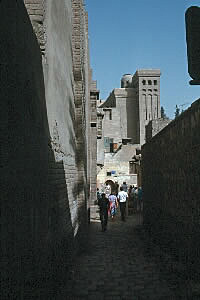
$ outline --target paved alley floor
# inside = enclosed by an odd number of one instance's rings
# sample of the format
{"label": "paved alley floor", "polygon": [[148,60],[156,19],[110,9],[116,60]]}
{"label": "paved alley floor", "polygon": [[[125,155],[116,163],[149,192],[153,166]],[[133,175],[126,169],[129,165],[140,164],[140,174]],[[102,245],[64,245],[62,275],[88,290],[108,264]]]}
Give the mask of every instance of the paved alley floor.
{"label": "paved alley floor", "polygon": [[141,216],[136,215],[127,217],[126,222],[122,222],[119,216],[113,221],[109,220],[107,232],[101,232],[101,227],[99,222],[90,224],[89,237],[89,246],[86,252],[80,254],[74,267],[73,279],[60,293],[56,299],[87,299],[96,300],[101,299],[126,300],[131,299],[135,300],[150,299],[154,300],[161,299],[199,299],[190,295],[190,291],[186,281],[182,280],[181,274],[169,256],[152,243],[146,237],[141,224],[142,223]]}

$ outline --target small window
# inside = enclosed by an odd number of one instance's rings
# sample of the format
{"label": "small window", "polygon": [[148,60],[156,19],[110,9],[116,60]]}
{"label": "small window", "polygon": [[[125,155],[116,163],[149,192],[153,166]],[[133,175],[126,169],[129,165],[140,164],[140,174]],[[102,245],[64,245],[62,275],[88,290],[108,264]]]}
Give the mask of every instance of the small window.
{"label": "small window", "polygon": [[111,176],[111,172],[107,172],[107,176]]}
{"label": "small window", "polygon": [[109,114],[109,120],[112,120],[112,111],[110,109]]}
{"label": "small window", "polygon": [[143,80],[142,83],[144,85],[146,85],[146,80]]}
{"label": "small window", "polygon": [[137,173],[136,169],[136,165],[131,161],[129,163],[129,174],[136,174]]}
{"label": "small window", "polygon": [[146,92],[146,89],[141,90],[144,92]]}
{"label": "small window", "polygon": [[110,143],[110,153],[113,153],[114,151],[114,144],[112,143]]}
{"label": "small window", "polygon": [[152,89],[148,89],[148,92],[152,92]]}
{"label": "small window", "polygon": [[152,81],[150,80],[148,80],[148,85],[152,85]]}
{"label": "small window", "polygon": [[157,92],[159,90],[155,89],[154,88],[154,92]]}
{"label": "small window", "polygon": [[157,80],[154,80],[154,85],[157,85]]}
{"label": "small window", "polygon": [[94,123],[91,123],[91,127],[96,127],[96,123],[92,122]]}

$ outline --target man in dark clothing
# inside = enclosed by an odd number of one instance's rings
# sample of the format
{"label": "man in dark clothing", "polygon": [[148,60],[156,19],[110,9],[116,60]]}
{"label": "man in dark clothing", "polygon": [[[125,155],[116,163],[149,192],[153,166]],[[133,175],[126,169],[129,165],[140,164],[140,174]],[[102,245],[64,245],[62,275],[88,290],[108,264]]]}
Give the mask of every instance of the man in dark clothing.
{"label": "man in dark clothing", "polygon": [[114,185],[114,187],[116,195],[117,197],[119,190],[119,185],[117,181],[116,181]]}
{"label": "man in dark clothing", "polygon": [[128,192],[128,187],[126,183],[127,182],[123,182],[122,186],[121,186],[124,192]]}
{"label": "man in dark clothing", "polygon": [[101,198],[101,193],[99,192],[99,188],[97,188],[97,199],[96,204],[98,204],[98,202]]}
{"label": "man in dark clothing", "polygon": [[102,229],[102,231],[106,231],[107,227],[108,216],[109,200],[106,198],[105,193],[102,193],[100,198],[98,200],[98,204],[100,208],[100,217]]}

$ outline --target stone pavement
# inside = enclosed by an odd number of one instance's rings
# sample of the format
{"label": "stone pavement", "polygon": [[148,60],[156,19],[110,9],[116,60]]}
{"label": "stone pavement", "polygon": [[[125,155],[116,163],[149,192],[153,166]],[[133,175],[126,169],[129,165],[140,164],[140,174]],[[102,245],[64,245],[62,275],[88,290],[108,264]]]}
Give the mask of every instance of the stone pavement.
{"label": "stone pavement", "polygon": [[119,215],[113,222],[109,219],[108,230],[105,232],[101,232],[100,223],[91,223],[89,231],[89,242],[88,249],[78,257],[73,272],[73,279],[67,283],[65,287],[59,290],[56,299],[68,299],[72,300],[85,299],[92,299],[135,300],[150,299],[154,300],[161,299],[200,299],[191,296],[189,284],[181,275],[181,269],[177,267],[173,260],[150,241],[143,229],[142,222],[142,217],[138,214],[127,218],[126,222],[121,222]]}

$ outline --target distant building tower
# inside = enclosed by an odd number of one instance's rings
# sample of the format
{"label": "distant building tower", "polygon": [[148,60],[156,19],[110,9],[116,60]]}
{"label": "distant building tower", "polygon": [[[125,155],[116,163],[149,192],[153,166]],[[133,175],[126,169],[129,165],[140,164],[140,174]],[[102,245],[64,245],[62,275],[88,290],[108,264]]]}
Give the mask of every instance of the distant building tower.
{"label": "distant building tower", "polygon": [[160,104],[160,70],[156,69],[145,69],[143,70],[137,70],[134,75],[128,74],[123,75],[121,81],[121,88],[115,88],[106,100],[102,104],[99,108],[102,109],[105,116],[103,120],[105,136],[109,141],[113,140],[112,144],[119,143],[125,139],[131,139],[131,143],[142,145],[145,143],[146,127],[150,121],[158,119],[161,117]]}
{"label": "distant building tower", "polygon": [[133,77],[133,86],[136,90],[136,95],[138,104],[138,108],[139,112],[138,117],[139,117],[137,129],[139,141],[141,145],[145,143],[145,128],[149,121],[157,119],[161,117],[160,104],[160,77],[161,73],[160,70],[152,69],[148,69],[144,70],[137,70]]}
{"label": "distant building tower", "polygon": [[121,80],[121,88],[131,88],[132,86],[132,75],[130,74],[124,74]]}

